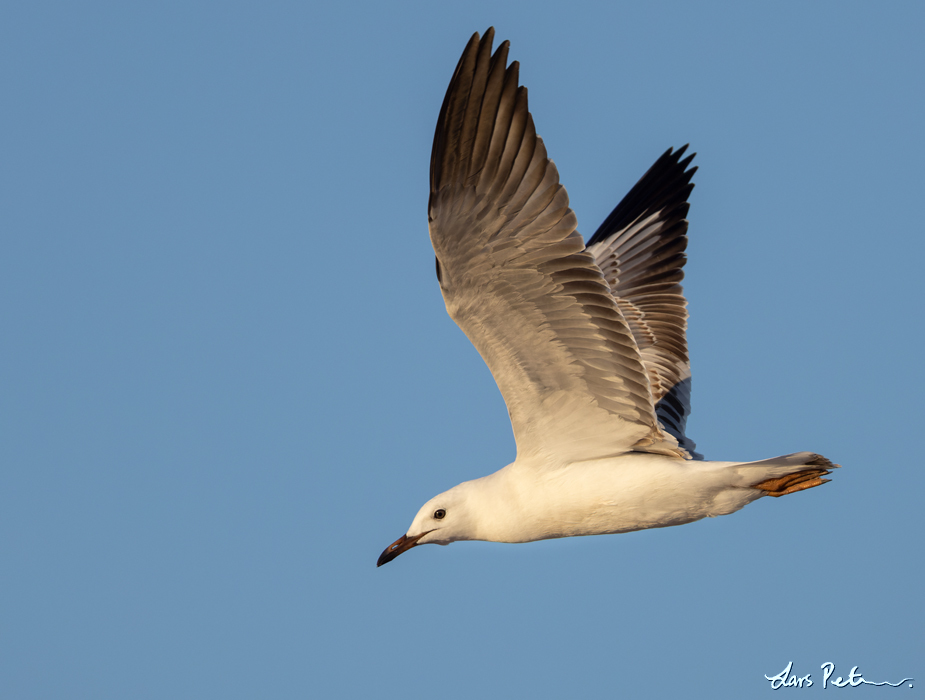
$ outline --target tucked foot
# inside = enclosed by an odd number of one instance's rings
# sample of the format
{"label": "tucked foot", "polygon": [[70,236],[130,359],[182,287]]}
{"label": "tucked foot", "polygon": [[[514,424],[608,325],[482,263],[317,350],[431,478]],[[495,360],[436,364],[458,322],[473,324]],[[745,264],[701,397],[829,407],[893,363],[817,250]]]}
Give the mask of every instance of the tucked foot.
{"label": "tucked foot", "polygon": [[839,467],[820,455],[815,455],[815,457],[805,464],[807,468],[781,477],[767,479],[751,487],[765,491],[768,496],[779,497],[814,487],[832,480],[820,478],[830,473],[831,468]]}

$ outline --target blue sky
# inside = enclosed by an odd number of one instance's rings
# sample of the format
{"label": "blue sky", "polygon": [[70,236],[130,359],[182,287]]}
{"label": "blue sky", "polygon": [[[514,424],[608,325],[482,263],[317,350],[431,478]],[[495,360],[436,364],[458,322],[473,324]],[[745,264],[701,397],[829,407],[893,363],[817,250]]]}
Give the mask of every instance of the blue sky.
{"label": "blue sky", "polygon": [[[498,3],[382,3],[6,3],[0,13],[0,433],[0,686],[8,698],[582,697],[819,695],[825,661],[845,676],[855,664],[869,681],[919,679],[915,689],[863,688],[835,691],[859,696],[918,695],[925,686],[922,586],[922,228],[925,8],[921,3]],[[688,142],[697,153],[687,276],[694,382],[689,432],[707,458],[749,460],[812,449],[843,465],[830,485],[782,499],[764,499],[731,516],[663,530],[517,545],[466,543],[417,549],[378,570],[374,561],[430,496],[511,462],[515,451],[505,408],[487,368],[442,308],[426,226],[429,157],[435,119],[456,61],[470,35],[491,25],[512,44],[534,117],[587,237],[662,151]],[[773,691],[765,679],[788,664],[814,687]]]}

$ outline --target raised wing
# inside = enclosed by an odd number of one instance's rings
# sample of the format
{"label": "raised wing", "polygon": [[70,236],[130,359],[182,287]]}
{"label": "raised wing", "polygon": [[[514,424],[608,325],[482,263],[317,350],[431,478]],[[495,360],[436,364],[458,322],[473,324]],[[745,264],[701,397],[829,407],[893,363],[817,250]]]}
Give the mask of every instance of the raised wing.
{"label": "raised wing", "polygon": [[695,450],[695,443],[685,436],[686,419],[690,412],[690,393],[691,377],[686,335],[688,313],[681,283],[686,260],[688,197],[693,188],[691,179],[697,168],[687,169],[695,154],[681,160],[687,145],[676,151],[670,149],[659,158],[607,218],[588,243],[587,248],[602,271],[632,332],[648,375],[657,416],[663,428],[677,439],[680,445],[696,459],[702,458]]}
{"label": "raised wing", "polygon": [[676,441],[659,429],[646,375],[635,342],[603,276],[584,245],[556,169],[536,132],[528,109],[526,89],[518,86],[518,63],[507,66],[508,42],[502,43],[492,57],[493,30],[489,28],[481,42],[475,33],[464,51],[447,92],[437,124],[431,162],[430,233],[437,260],[437,273],[448,312],[482,355],[502,392],[511,418],[519,456],[541,454],[567,463],[596,458],[635,449],[679,455]]}

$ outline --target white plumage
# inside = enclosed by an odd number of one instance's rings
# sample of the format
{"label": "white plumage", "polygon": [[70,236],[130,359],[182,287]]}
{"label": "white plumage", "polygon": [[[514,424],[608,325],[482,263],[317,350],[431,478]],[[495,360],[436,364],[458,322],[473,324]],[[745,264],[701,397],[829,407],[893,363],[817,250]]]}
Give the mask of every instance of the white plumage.
{"label": "white plumage", "polygon": [[535,131],[525,88],[518,85],[518,63],[507,64],[507,41],[492,55],[493,29],[482,38],[475,33],[459,61],[438,119],[431,162],[430,229],[439,283],[449,314],[472,341],[492,372],[508,407],[517,446],[516,462],[488,476],[461,484],[432,499],[420,509],[407,533],[381,553],[378,566],[418,544],[473,540],[524,542],[558,537],[613,533],[681,524],[734,511],[764,495],[782,495],[823,483],[832,462],[808,452],[751,463],[702,461],[684,432],[690,397],[690,371],[686,340],[686,303],[680,283],[683,277],[692,155],[682,160],[685,148],[664,153],[584,246],[557,171]]}

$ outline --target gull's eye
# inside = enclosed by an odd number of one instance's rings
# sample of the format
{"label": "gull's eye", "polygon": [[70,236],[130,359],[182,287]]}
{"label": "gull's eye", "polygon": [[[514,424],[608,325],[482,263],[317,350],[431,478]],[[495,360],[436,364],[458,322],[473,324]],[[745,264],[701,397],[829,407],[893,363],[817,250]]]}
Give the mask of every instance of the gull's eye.
{"label": "gull's eye", "polygon": [[442,519],[445,517],[446,513],[445,509],[439,509],[434,512],[433,518],[438,519]]}

